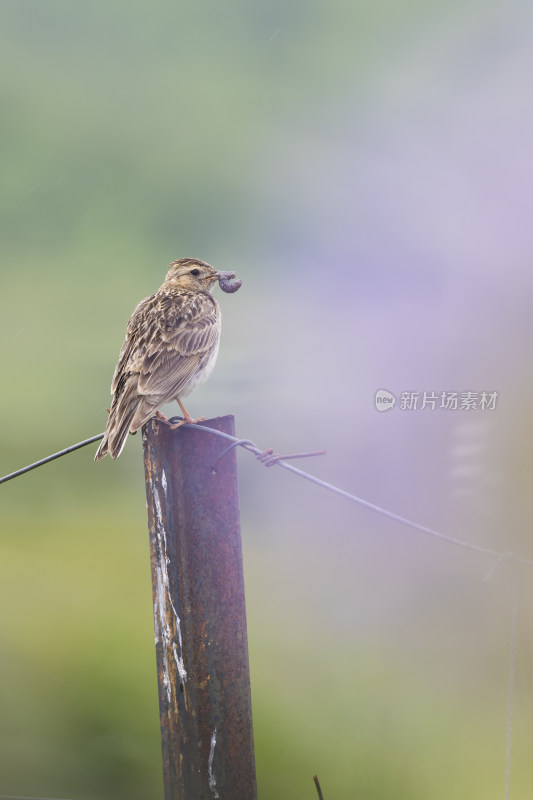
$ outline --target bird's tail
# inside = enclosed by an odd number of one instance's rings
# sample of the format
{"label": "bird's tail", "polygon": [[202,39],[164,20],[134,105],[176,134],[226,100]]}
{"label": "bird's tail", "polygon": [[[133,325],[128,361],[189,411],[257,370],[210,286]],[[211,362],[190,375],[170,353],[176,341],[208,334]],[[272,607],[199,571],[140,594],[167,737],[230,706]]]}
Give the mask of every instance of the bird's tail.
{"label": "bird's tail", "polygon": [[137,411],[139,403],[143,400],[136,395],[128,397],[127,393],[121,396],[117,403],[114,398],[110,411],[103,439],[96,453],[94,461],[100,461],[107,453],[114,459],[118,458],[126,442],[132,421]]}
{"label": "bird's tail", "polygon": [[95,461],[100,461],[107,453],[115,460],[121,453],[129,433],[134,433],[144,425],[155,413],[161,404],[169,399],[162,396],[155,395],[141,396],[137,393],[137,385],[132,383],[131,387],[127,385],[124,391],[113,399],[103,439],[95,455]]}

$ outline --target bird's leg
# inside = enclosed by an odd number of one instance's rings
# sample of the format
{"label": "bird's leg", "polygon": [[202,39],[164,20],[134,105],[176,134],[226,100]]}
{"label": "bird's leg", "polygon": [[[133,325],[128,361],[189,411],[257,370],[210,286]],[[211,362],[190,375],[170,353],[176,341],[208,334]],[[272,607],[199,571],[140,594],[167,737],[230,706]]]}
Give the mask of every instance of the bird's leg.
{"label": "bird's leg", "polygon": [[169,427],[173,430],[185,424],[195,424],[199,422],[203,421],[207,418],[204,417],[193,419],[189,414],[182,403],[179,398],[176,398],[178,404],[183,414],[184,419],[176,423],[169,423]]}
{"label": "bird's leg", "polygon": [[157,410],[154,415],[154,418],[158,420],[158,421],[173,430],[188,421],[184,420],[177,423],[172,423],[161,411]]}
{"label": "bird's leg", "polygon": [[169,426],[171,425],[171,424],[168,418],[161,411],[157,410],[156,411],[153,418],[155,418],[160,422]]}

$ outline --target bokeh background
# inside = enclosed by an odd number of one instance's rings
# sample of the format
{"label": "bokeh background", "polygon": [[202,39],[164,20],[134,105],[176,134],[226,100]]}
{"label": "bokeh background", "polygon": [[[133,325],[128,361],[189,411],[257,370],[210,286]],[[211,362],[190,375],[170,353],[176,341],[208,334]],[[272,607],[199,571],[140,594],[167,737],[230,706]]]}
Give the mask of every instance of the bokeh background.
{"label": "bokeh background", "polygon": [[[395,1],[255,2],[100,0],[4,0],[0,5],[2,122],[0,335],[2,358],[1,475],[100,431],[105,423],[110,379],[129,315],[138,301],[158,288],[171,259],[193,254],[243,278],[239,294],[223,296],[223,342],[215,374],[188,402],[196,415],[235,414],[238,434],[279,452],[326,449],[328,456],[308,462],[309,471],[388,509],[473,543],[531,557],[532,346],[533,10],[529,3]],[[246,453],[239,454],[243,539],[259,795],[262,800],[315,798],[312,776],[317,772],[326,798],[501,798],[504,791],[512,594],[520,580],[511,785],[513,800],[532,797],[531,570],[500,565],[486,581],[495,560],[426,537],[276,469],[265,470]],[[134,437],[118,462],[93,463],[94,445],[2,486],[0,552],[0,794],[87,800],[143,800],[162,796],[147,526],[140,437]],[[375,410],[376,389],[400,392],[498,392],[495,410]]]}

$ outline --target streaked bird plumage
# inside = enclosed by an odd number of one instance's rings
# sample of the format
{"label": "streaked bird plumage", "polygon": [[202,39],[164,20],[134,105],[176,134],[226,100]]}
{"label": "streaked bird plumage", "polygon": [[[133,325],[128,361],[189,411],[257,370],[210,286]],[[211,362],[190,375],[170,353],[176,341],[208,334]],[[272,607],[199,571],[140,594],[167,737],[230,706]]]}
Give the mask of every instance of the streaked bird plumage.
{"label": "streaked bird plumage", "polygon": [[176,399],[185,413],[185,421],[192,421],[180,401],[205,382],[213,369],[218,352],[221,326],[220,306],[211,293],[216,282],[228,282],[235,274],[215,270],[211,265],[194,258],[183,258],[171,263],[164,282],[158,291],[140,302],[129,320],[125,339],[113,377],[111,388],[113,399],[104,436],[95,457],[96,462],[109,453],[113,459],[120,455],[129,433],[133,433],[156,414],[162,405]]}

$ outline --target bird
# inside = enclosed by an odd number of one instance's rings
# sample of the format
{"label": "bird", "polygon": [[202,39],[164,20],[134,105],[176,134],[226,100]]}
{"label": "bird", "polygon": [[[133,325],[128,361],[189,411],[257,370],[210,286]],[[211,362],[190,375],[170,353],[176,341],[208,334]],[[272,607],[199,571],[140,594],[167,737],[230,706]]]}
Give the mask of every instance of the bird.
{"label": "bird", "polygon": [[[210,292],[218,281],[223,291],[232,292],[241,285],[240,281],[233,282],[236,273],[217,270],[209,264],[196,258],[180,258],[170,264],[164,281],[159,290],[139,303],[130,318],[111,384],[112,402],[103,438],[95,456],[95,461],[100,461],[107,453],[115,460],[122,452],[129,433],[133,434],[151,418],[156,417],[174,429],[186,423],[197,423],[206,418],[193,419],[185,409],[182,399],[201,386],[211,374],[218,354],[221,326],[220,306]],[[183,414],[183,420],[171,424],[159,410],[160,406],[176,399]]]}

